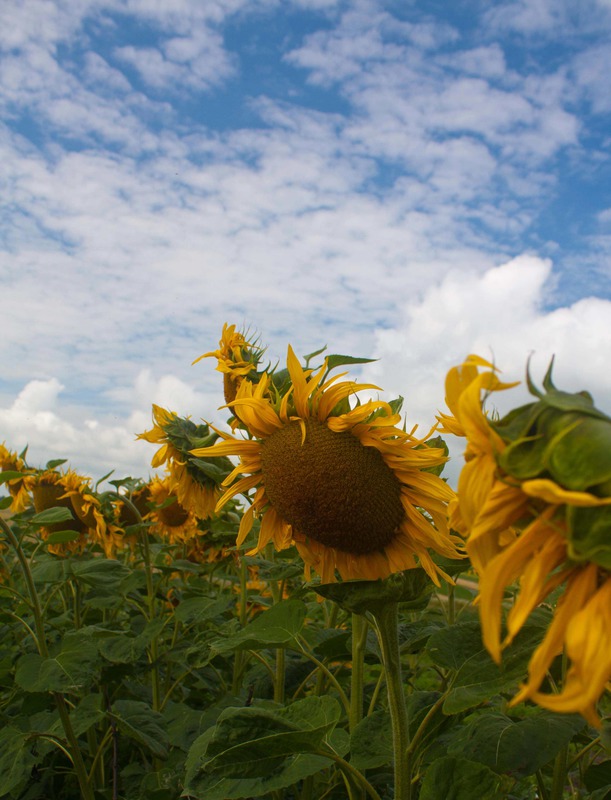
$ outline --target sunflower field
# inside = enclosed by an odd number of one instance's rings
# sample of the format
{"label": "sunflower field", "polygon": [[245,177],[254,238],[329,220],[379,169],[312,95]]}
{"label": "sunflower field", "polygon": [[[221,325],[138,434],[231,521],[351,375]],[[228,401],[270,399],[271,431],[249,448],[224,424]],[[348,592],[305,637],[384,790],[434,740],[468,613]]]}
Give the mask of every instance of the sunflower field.
{"label": "sunflower field", "polygon": [[[551,368],[538,386],[526,372],[532,401],[501,417],[493,411],[494,395],[516,385],[502,382],[496,367],[474,354],[447,373],[444,409],[432,430],[422,435],[401,417],[401,399],[383,401],[379,387],[350,380],[344,370],[367,360],[317,351],[300,360],[289,346],[285,366],[272,365],[258,339],[226,324],[217,350],[206,353],[222,375],[227,425],[218,429],[153,405],[152,428],[138,434],[157,472],[147,480],[106,476],[95,485],[59,459],[37,469],[6,443],[0,446],[0,797],[12,800],[443,800],[516,800],[611,799],[611,419],[597,408],[587,392],[570,394],[554,387]],[[446,435],[464,437],[464,460],[455,492],[442,475],[448,456]]]}

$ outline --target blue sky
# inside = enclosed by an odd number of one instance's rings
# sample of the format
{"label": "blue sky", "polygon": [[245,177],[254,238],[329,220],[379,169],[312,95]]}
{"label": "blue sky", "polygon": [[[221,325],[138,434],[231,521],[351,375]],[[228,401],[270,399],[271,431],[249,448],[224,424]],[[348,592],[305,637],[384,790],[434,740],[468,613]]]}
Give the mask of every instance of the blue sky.
{"label": "blue sky", "polygon": [[408,421],[427,427],[442,404],[445,371],[473,350],[495,359],[508,378],[522,378],[529,353],[540,376],[555,353],[557,382],[569,389],[589,388],[601,407],[611,412],[611,93],[607,85],[611,46],[611,0],[472,0],[413,2],[315,0],[4,0],[0,8],[0,155],[3,201],[0,213],[0,280],[3,302],[2,373],[0,377],[0,436],[12,450],[29,444],[32,463],[68,456],[76,468],[96,477],[108,471],[146,475],[151,451],[133,435],[149,426],[151,402],[216,422],[222,421],[220,385],[211,360],[191,366],[192,359],[215,347],[225,320],[257,329],[272,358],[284,358],[288,341],[303,353],[319,348],[380,359],[362,374],[394,394],[404,394]]}

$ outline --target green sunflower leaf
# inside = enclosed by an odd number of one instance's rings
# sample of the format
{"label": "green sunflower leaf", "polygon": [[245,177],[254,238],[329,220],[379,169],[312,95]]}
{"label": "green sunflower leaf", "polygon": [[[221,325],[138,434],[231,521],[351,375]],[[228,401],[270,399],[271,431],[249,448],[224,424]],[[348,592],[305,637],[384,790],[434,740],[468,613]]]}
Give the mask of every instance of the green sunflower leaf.
{"label": "green sunflower leaf", "polygon": [[[37,761],[37,757],[33,755],[31,743],[28,734],[10,725],[5,725],[0,732],[0,796],[10,795],[14,797],[22,794],[19,789],[27,780],[30,776],[33,768]],[[13,794],[17,789],[17,795]]]}
{"label": "green sunflower leaf", "polygon": [[40,512],[31,518],[30,523],[36,526],[44,526],[74,520],[74,516],[70,510],[66,507],[57,506]]}
{"label": "green sunflower leaf", "polygon": [[578,715],[560,715],[538,709],[525,719],[516,721],[500,713],[483,712],[478,714],[456,731],[448,748],[448,755],[464,758],[484,764],[497,773],[505,773],[517,777],[525,777],[534,773],[552,760],[561,749],[586,726],[584,719]]}
{"label": "green sunflower leaf", "polygon": [[352,613],[363,614],[369,612],[373,614],[389,603],[403,603],[405,609],[423,609],[428,603],[433,585],[423,569],[413,569],[391,574],[387,579],[373,581],[361,580],[316,585],[312,587],[318,594],[337,603],[341,608]]}
{"label": "green sunflower leaf", "polygon": [[149,705],[141,701],[127,700],[119,700],[112,704],[112,710],[107,712],[110,719],[114,721],[122,733],[145,747],[153,756],[163,759],[167,758],[169,745],[168,737],[164,728],[165,722],[162,715],[152,710]]}
{"label": "green sunflower leaf", "polygon": [[420,792],[419,800],[472,800],[476,798],[480,800],[503,800],[507,797],[505,783],[502,778],[487,767],[481,764],[461,758],[449,757],[444,757],[434,761],[428,768]]}
{"label": "green sunflower leaf", "polygon": [[0,485],[8,481],[16,479],[23,478],[24,474],[19,471],[8,470],[0,472]]}
{"label": "green sunflower leaf", "polygon": [[586,786],[589,791],[593,792],[597,790],[607,789],[611,792],[611,758],[602,762],[591,765],[586,771],[584,775],[584,781]]}
{"label": "green sunflower leaf", "polygon": [[108,559],[97,559],[92,559],[82,560],[72,559],[70,563],[71,571],[74,577],[91,587],[109,590],[118,588],[121,581],[130,575],[130,569],[116,560]]}
{"label": "green sunflower leaf", "polygon": [[98,672],[98,646],[83,636],[73,635],[65,638],[61,650],[52,657],[44,658],[37,653],[24,654],[17,662],[15,677],[17,685],[29,692],[45,692],[50,691],[63,692],[76,691],[89,685]]}
{"label": "green sunflower leaf", "polygon": [[318,753],[326,736],[330,734],[340,718],[341,710],[339,705],[332,697],[307,697],[285,708],[270,709],[255,707],[229,708],[222,712],[207,747],[205,769],[206,773],[215,773],[228,777],[265,777],[280,768],[287,757],[302,753]]}
{"label": "green sunflower leaf", "polygon": [[79,532],[70,530],[62,530],[60,531],[55,531],[48,536],[45,540],[47,544],[56,544],[69,542],[77,540],[80,536]]}
{"label": "green sunflower leaf", "polygon": [[301,630],[305,621],[306,613],[306,606],[302,601],[294,598],[281,602],[264,611],[240,631],[222,639],[218,639],[212,642],[212,650],[218,653],[224,653],[247,649],[262,649],[282,647],[290,645]]}

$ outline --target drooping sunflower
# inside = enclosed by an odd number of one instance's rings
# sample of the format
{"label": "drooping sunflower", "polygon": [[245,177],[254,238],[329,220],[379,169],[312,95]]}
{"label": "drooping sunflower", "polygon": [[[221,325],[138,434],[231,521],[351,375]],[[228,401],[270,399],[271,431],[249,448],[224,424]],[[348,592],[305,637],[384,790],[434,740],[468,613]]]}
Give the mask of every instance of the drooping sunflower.
{"label": "drooping sunflower", "polygon": [[269,377],[264,374],[256,385],[244,380],[229,407],[238,409],[240,418],[253,439],[245,440],[223,433],[224,442],[193,451],[195,456],[238,455],[241,461],[223,483],[227,488],[217,506],[217,512],[232,497],[256,488],[253,502],[242,518],[237,541],[241,546],[252,527],[255,514],[262,518],[258,543],[248,554],[259,552],[271,541],[280,550],[294,542],[305,564],[307,578],[313,568],[326,583],[335,580],[335,570],[344,579],[375,579],[421,565],[437,584],[443,572],[433,561],[429,548],[449,558],[458,557],[458,539],[448,531],[446,505],[455,493],[431,470],[447,461],[445,453],[397,427],[401,420],[389,403],[372,400],[350,409],[349,398],[359,390],[379,388],[350,381],[336,382],[343,375],[327,378],[327,362],[316,372],[302,368],[291,347],[286,358],[291,387],[285,394],[274,397],[269,391]]}
{"label": "drooping sunflower", "polygon": [[10,471],[22,474],[10,479],[6,482],[8,490],[13,500],[10,507],[11,513],[19,513],[29,506],[32,502],[31,491],[35,481],[34,475],[35,471],[28,468],[24,460],[15,453],[8,450],[4,444],[0,444],[0,471],[5,472]]}
{"label": "drooping sunflower", "polygon": [[43,537],[48,538],[51,533],[61,530],[70,530],[79,534],[77,538],[71,541],[49,544],[49,551],[59,555],[65,555],[70,552],[82,552],[88,542],[99,544],[107,557],[113,557],[123,542],[117,527],[107,522],[102,512],[100,501],[91,490],[88,480],[72,470],[62,473],[56,470],[50,469],[39,472],[36,476],[32,491],[34,506],[37,513],[56,506],[65,507],[71,510],[75,520],[44,526]]}
{"label": "drooping sunflower", "polygon": [[193,361],[193,365],[206,357],[215,357],[218,363],[216,369],[223,374],[224,395],[226,404],[232,402],[236,397],[238,388],[244,379],[248,376],[252,379],[256,378],[258,366],[266,348],[260,347],[257,339],[250,338],[247,331],[238,331],[235,326],[224,323],[218,350],[205,353]]}
{"label": "drooping sunflower", "polygon": [[151,462],[153,467],[165,466],[168,472],[171,491],[175,493],[180,504],[201,519],[206,519],[212,515],[220,494],[218,486],[222,480],[232,469],[232,463],[226,458],[218,458],[204,462],[192,456],[190,452],[196,444],[210,444],[218,438],[217,434],[211,433],[209,427],[204,424],[197,425],[187,418],[180,417],[175,413],[153,404],[153,428],[140,434],[136,437],[160,445]]}
{"label": "drooping sunflower", "polygon": [[[596,409],[588,395],[562,393],[553,386],[550,370],[544,381],[545,394],[536,390],[529,379],[529,387],[538,400],[511,412],[502,419],[491,419],[483,409],[487,394],[511,386],[498,381],[495,368],[484,360],[471,355],[464,364],[451,370],[446,381],[447,400],[453,416],[441,415],[445,431],[467,436],[466,462],[458,482],[458,499],[451,510],[451,525],[465,536],[467,549],[480,576],[480,610],[484,643],[495,661],[500,662],[502,650],[513,640],[534,608],[560,587],[564,589],[547,632],[530,659],[528,680],[512,702],[529,699],[552,711],[581,713],[593,726],[601,725],[596,706],[611,677],[611,419]],[[553,660],[564,649],[571,662],[561,692],[552,695],[540,690]],[[514,604],[507,615],[505,639],[501,635],[502,602],[505,589],[519,579],[519,590]]]}

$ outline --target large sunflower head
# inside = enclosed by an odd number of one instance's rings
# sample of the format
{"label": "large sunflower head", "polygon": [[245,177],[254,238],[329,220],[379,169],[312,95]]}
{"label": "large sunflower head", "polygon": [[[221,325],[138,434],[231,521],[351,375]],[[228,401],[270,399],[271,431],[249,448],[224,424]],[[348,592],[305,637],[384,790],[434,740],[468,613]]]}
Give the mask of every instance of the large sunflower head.
{"label": "large sunflower head", "polygon": [[194,364],[207,357],[213,357],[217,359],[217,370],[223,374],[224,392],[225,402],[230,403],[236,398],[237,391],[243,380],[248,379],[254,382],[258,382],[258,367],[265,350],[260,344],[257,337],[251,337],[248,331],[238,331],[235,326],[224,323],[218,349],[204,354],[195,359]]}
{"label": "large sunflower head", "polygon": [[0,444],[0,471],[5,472],[20,473],[6,482],[10,494],[13,499],[10,507],[11,513],[18,513],[22,511],[30,505],[32,501],[31,496],[31,491],[35,481],[35,470],[29,469],[22,457],[8,450],[4,444]]}
{"label": "large sunflower head", "polygon": [[[480,608],[484,643],[497,662],[503,648],[511,643],[533,609],[555,589],[564,589],[548,631],[529,662],[529,679],[513,702],[529,698],[551,710],[582,713],[593,725],[601,724],[595,706],[611,676],[611,419],[595,408],[587,393],[568,394],[554,388],[549,370],[544,381],[545,392],[538,391],[528,376],[528,385],[537,400],[515,409],[501,419],[490,419],[483,410],[486,394],[501,387],[490,363],[472,359],[450,373],[448,381],[458,389],[448,403],[455,416],[443,418],[446,428],[467,437],[466,462],[459,479],[458,500],[452,514],[467,541],[467,549],[480,576]],[[539,691],[551,664],[564,647],[572,662],[562,692],[554,695]],[[519,579],[517,598],[507,617],[507,634],[501,639],[502,602],[505,588]],[[477,366],[489,367],[489,371],[480,374]],[[464,379],[457,383],[456,370]],[[472,466],[480,463],[479,474]]]}
{"label": "large sunflower head", "polygon": [[193,423],[190,419],[180,417],[175,413],[153,404],[153,428],[136,437],[160,445],[151,462],[153,467],[165,466],[168,472],[171,488],[184,508],[192,512],[200,519],[206,519],[212,515],[220,493],[218,487],[222,480],[228,475],[232,468],[231,462],[225,457],[203,459],[193,456],[191,452],[195,446],[208,446],[218,439],[218,434],[210,432],[208,425]]}
{"label": "large sunflower head", "polygon": [[336,569],[342,578],[374,579],[421,565],[437,584],[441,573],[431,556],[430,549],[450,558],[458,557],[457,540],[448,531],[446,505],[454,493],[433,471],[447,460],[445,453],[397,427],[401,420],[389,403],[371,400],[351,408],[349,400],[358,390],[379,388],[329,376],[326,362],[318,371],[302,368],[289,346],[287,364],[291,387],[285,394],[269,393],[269,379],[265,374],[257,384],[242,383],[232,404],[252,438],[246,441],[226,434],[222,443],[194,451],[195,456],[238,455],[241,461],[224,483],[228,487],[217,508],[236,495],[256,488],[253,502],[242,518],[237,544],[242,544],[252,527],[255,514],[261,517],[260,538],[251,553],[259,552],[271,540],[279,550],[294,542],[306,565],[306,576],[313,568],[325,582],[335,580]]}

